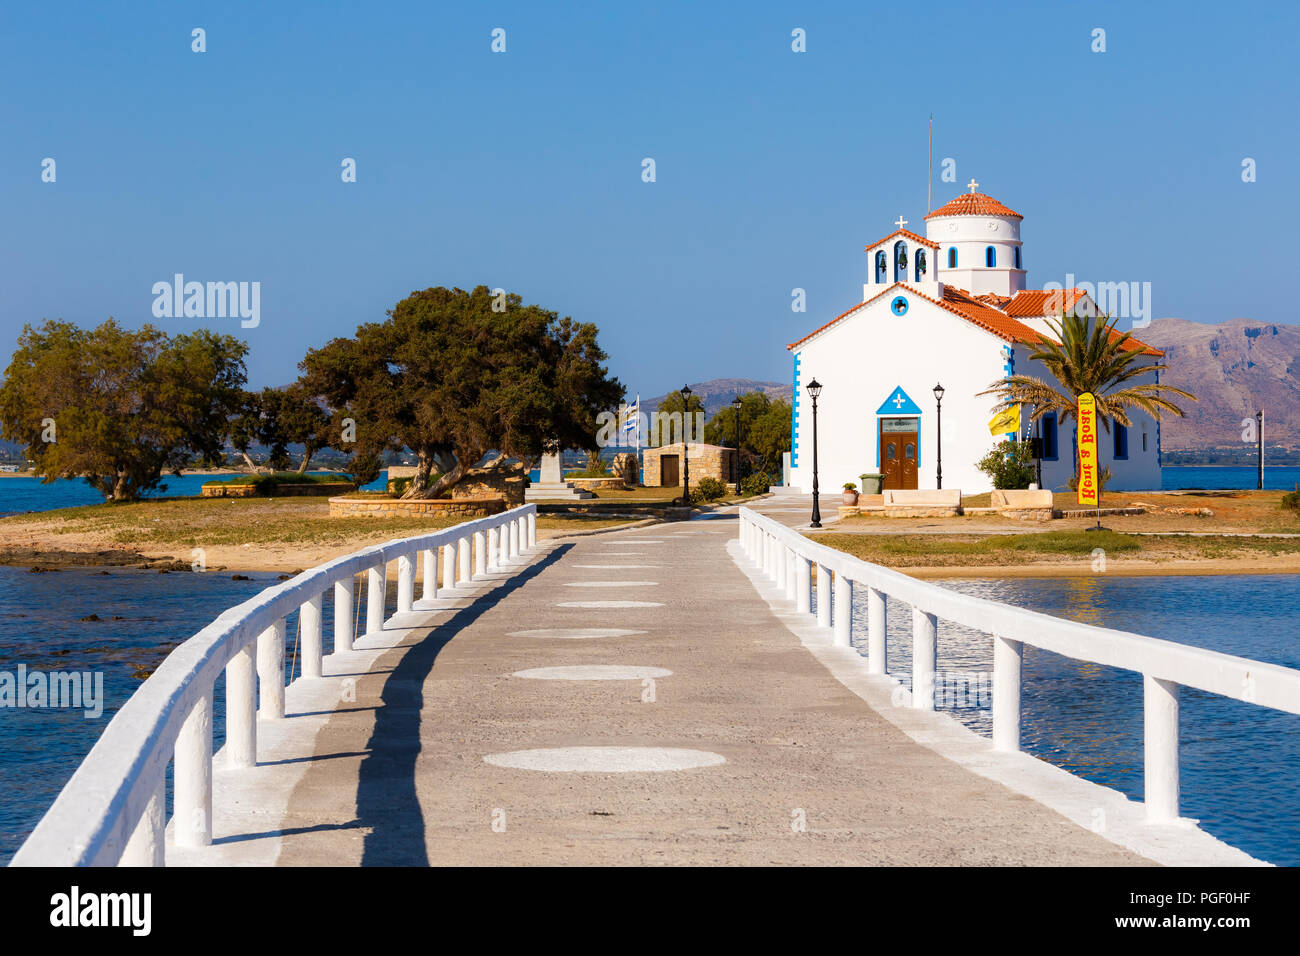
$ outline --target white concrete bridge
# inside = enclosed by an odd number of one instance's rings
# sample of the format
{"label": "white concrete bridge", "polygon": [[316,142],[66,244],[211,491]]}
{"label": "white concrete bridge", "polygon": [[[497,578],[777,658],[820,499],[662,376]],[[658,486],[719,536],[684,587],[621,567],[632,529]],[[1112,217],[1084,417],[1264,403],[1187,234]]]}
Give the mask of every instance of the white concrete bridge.
{"label": "white concrete bridge", "polygon": [[[1081,625],[966,596],[830,551],[758,512],[538,543],[533,505],[438,532],[371,548],[299,575],[230,610],[175,651],[122,709],[14,860],[14,865],[699,863],[952,864],[1247,864],[1256,862],[1178,817],[1177,688],[1187,686],[1300,713],[1300,672],[1158,640]],[[1019,751],[1019,661],[1024,643],[1146,674],[1146,804],[1085,781]],[[983,740],[932,708],[937,619],[976,626],[994,641],[994,740]],[[884,594],[913,606],[913,660],[890,663],[884,655]],[[301,608],[303,676],[284,684],[284,619]],[[214,683],[225,674],[225,745],[213,754]],[[354,576],[366,576],[365,632],[353,638]],[[867,602],[867,634],[848,634],[853,602]],[[398,565],[395,608],[386,607],[385,566]],[[336,601],[333,634],[322,633],[322,601]],[[911,672],[916,695],[887,673],[898,664]],[[169,813],[163,780],[170,761],[176,779]]]}

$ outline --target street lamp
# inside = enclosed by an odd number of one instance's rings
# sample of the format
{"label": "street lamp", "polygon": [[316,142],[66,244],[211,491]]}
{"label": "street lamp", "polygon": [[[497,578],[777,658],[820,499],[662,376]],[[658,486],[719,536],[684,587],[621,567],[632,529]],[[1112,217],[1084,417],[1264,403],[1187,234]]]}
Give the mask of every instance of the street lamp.
{"label": "street lamp", "polygon": [[739,395],[736,395],[731,403],[733,408],[736,456],[735,461],[735,474],[737,487],[736,490],[738,494],[740,490],[739,484],[741,480],[740,465],[740,412],[743,403]]}
{"label": "street lamp", "polygon": [[1261,408],[1256,414],[1257,428],[1258,458],[1258,469],[1257,490],[1263,490],[1264,482],[1264,454],[1263,431],[1263,422],[1264,414]]}
{"label": "street lamp", "polygon": [[814,378],[807,384],[807,392],[811,396],[813,404],[813,500],[810,527],[815,528],[821,528],[819,504],[817,424],[818,400],[822,390],[822,385]]}
{"label": "street lamp", "polygon": [[933,391],[936,401],[936,473],[937,489],[942,490],[941,442],[941,403],[945,390],[941,384],[936,384]]}
{"label": "street lamp", "polygon": [[680,391],[683,402],[683,496],[682,502],[685,507],[690,507],[689,490],[689,448],[688,443],[690,427],[689,422],[689,398],[692,392],[688,385],[684,385]]}

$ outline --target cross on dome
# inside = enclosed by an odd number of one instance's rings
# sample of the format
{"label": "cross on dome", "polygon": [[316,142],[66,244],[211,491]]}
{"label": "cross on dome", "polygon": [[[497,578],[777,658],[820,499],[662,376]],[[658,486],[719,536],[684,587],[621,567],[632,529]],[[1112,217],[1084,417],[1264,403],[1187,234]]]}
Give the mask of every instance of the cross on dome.
{"label": "cross on dome", "polygon": [[907,220],[900,215],[899,219],[894,223],[897,226],[901,229],[908,224],[908,220]]}
{"label": "cross on dome", "polygon": [[976,189],[980,184],[973,179],[966,185],[970,188],[971,193],[975,193]]}

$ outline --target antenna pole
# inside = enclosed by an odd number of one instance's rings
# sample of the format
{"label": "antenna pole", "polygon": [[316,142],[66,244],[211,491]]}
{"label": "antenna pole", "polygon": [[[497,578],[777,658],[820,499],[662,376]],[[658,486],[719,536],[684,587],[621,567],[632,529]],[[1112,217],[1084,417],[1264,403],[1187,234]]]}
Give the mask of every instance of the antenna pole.
{"label": "antenna pole", "polygon": [[929,161],[927,173],[927,214],[932,211],[932,194],[931,190],[932,184],[933,154],[933,116],[931,113],[929,123]]}

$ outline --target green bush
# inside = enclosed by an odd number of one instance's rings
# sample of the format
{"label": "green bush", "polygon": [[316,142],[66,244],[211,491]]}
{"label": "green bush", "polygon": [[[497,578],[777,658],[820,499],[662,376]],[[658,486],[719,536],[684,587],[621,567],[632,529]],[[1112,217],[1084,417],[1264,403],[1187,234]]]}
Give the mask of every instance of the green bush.
{"label": "green bush", "polygon": [[1281,507],[1285,510],[1289,510],[1300,514],[1300,485],[1293,492],[1287,493],[1281,498]]}
{"label": "green bush", "polygon": [[704,477],[698,481],[692,489],[691,496],[692,503],[717,500],[726,496],[728,492],[726,485],[718,479],[710,477]]}
{"label": "green bush", "polygon": [[1034,481],[1035,471],[1031,455],[1031,445],[1027,442],[1003,440],[976,463],[977,468],[992,478],[994,488],[999,490],[1014,489],[1025,489]]}
{"label": "green bush", "polygon": [[747,476],[740,482],[740,492],[746,496],[753,496],[765,494],[769,491],[771,480],[769,476],[761,471]]}

